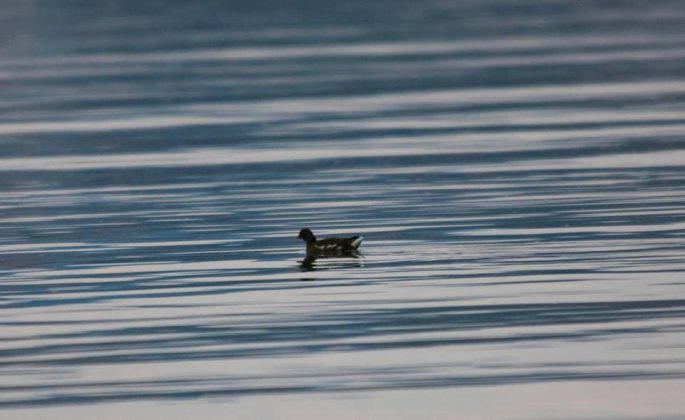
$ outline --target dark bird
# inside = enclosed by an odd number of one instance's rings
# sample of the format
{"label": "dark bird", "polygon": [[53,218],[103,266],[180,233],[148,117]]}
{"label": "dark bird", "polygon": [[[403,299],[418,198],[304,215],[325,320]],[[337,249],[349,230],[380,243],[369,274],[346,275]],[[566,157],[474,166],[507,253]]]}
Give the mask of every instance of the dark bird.
{"label": "dark bird", "polygon": [[330,256],[350,254],[354,253],[360,245],[364,238],[361,236],[355,236],[347,238],[328,238],[317,240],[315,236],[310,229],[304,228],[299,233],[297,239],[301,239],[306,242],[306,250],[308,256]]}

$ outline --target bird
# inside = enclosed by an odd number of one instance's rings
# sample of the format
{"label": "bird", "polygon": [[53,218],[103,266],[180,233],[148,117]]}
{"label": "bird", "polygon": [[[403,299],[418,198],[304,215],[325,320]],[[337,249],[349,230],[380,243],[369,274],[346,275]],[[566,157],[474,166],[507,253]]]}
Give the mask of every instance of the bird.
{"label": "bird", "polygon": [[364,238],[363,236],[355,236],[347,238],[328,238],[317,240],[315,236],[311,230],[307,228],[300,229],[297,239],[302,239],[306,244],[307,256],[319,256],[353,254],[361,244]]}

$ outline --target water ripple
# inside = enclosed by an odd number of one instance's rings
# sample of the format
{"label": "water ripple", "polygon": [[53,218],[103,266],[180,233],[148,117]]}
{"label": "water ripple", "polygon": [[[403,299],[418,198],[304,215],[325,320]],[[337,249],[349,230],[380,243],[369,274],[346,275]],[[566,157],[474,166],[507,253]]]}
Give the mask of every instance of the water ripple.
{"label": "water ripple", "polygon": [[[202,7],[176,0],[160,9],[118,0],[105,6],[59,1],[38,5],[0,4],[0,312],[0,411],[34,414],[33,408],[134,401],[138,404],[192,399],[195,408],[228,396],[235,406],[299,394],[332,404],[360,395],[375,398],[398,389],[426,416],[445,417],[438,408],[479,388],[492,407],[492,417],[507,418],[538,403],[539,385],[583,383],[563,398],[549,398],[552,411],[539,411],[538,417],[627,417],[622,404],[649,418],[683,415],[674,392],[685,380],[684,220],[685,104],[685,7],[675,0],[629,2],[440,2],[349,2],[322,6],[306,0],[263,10],[252,3],[210,2]],[[304,245],[293,237],[305,226],[322,236],[365,235],[360,255],[349,258],[305,258]],[[653,387],[621,396],[622,403],[596,408],[594,391],[605,382],[618,392],[629,392],[631,381]],[[638,411],[628,403],[636,395],[647,400]],[[402,403],[378,407],[383,418]],[[526,395],[506,406],[514,390]],[[463,416],[483,416],[482,407]]]}

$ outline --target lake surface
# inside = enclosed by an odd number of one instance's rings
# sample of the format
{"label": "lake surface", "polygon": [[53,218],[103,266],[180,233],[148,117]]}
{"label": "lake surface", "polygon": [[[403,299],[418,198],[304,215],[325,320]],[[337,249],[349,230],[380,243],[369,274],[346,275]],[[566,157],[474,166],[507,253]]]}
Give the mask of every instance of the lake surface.
{"label": "lake surface", "polygon": [[[685,6],[682,1],[347,1],[343,2],[9,1],[0,3],[0,417],[5,418],[234,418],[681,418],[685,413]],[[360,258],[322,259],[303,265],[304,244],[294,239],[303,226],[322,236],[365,235]]]}

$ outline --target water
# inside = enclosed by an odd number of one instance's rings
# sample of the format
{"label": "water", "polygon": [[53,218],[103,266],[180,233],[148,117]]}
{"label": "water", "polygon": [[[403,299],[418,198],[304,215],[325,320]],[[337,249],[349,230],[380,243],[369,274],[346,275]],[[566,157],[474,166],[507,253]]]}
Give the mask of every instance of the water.
{"label": "water", "polygon": [[[287,2],[90,1],[16,2],[0,4],[0,408],[3,418],[101,418],[209,418],[231,413],[240,418],[664,418],[684,415],[685,355],[685,240],[685,5],[679,1],[586,2],[562,1]],[[360,258],[322,259],[303,266],[304,245],[293,238],[303,226],[320,235],[365,235]]]}

